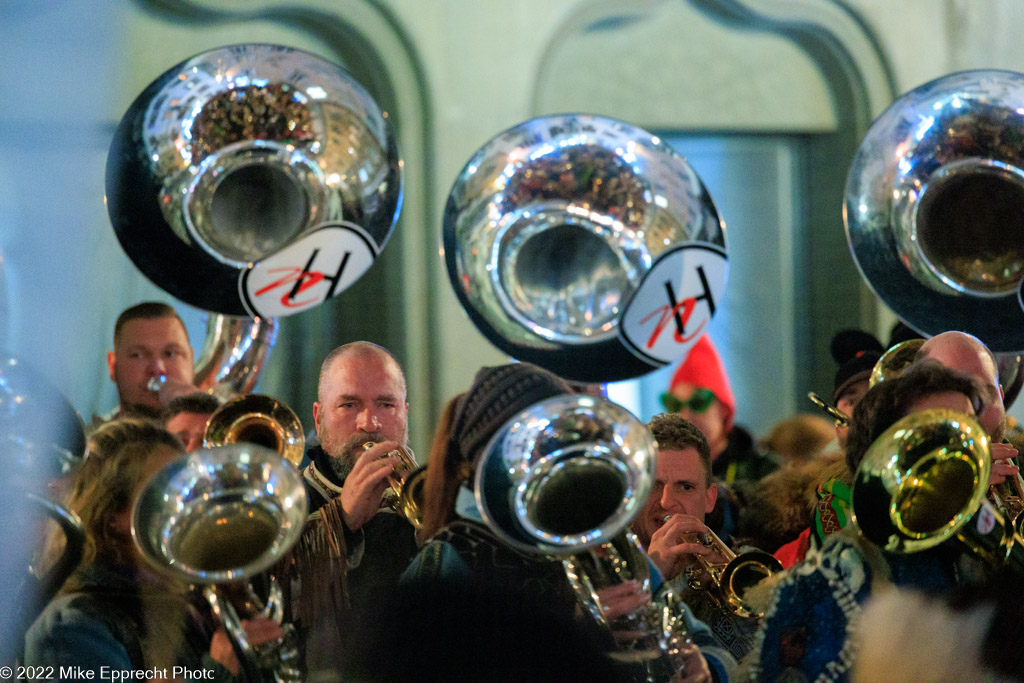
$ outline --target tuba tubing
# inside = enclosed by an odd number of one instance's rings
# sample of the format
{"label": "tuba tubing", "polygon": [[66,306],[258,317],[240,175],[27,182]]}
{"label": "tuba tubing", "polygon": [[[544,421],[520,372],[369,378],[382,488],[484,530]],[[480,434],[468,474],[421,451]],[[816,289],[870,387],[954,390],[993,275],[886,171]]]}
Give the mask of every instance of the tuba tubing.
{"label": "tuba tubing", "polygon": [[[656,445],[646,426],[624,408],[608,400],[586,395],[565,395],[541,401],[512,417],[496,432],[478,460],[473,492],[483,519],[501,541],[524,552],[560,562],[583,608],[605,626],[611,626],[604,617],[597,590],[634,579],[650,597],[651,585],[647,559],[628,526],[643,505],[653,485],[656,462]],[[678,674],[683,661],[674,660],[671,653],[680,651],[672,635],[664,633],[659,615],[651,600],[615,623],[616,629],[636,634],[632,642],[620,642],[615,659],[643,664],[651,681],[668,681]]]}

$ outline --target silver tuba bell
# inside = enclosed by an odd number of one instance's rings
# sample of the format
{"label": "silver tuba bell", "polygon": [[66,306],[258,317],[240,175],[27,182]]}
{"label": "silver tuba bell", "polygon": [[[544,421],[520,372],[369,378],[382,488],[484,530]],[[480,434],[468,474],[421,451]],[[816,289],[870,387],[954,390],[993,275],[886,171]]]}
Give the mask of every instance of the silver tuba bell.
{"label": "silver tuba bell", "polygon": [[162,74],[132,103],[117,129],[107,158],[106,205],[118,239],[129,257],[148,278],[175,297],[198,308],[236,316],[278,317],[303,311],[342,291],[370,267],[387,241],[399,213],[402,198],[401,163],[388,117],[360,84],[339,66],[307,52],[277,45],[241,44],[210,50],[186,60]]}
{"label": "silver tuba bell", "polygon": [[980,70],[955,73],[936,79],[903,95],[874,121],[854,159],[846,185],[844,215],[848,241],[856,263],[870,287],[907,325],[928,336],[950,329],[973,333],[997,353],[1024,350],[1024,310],[1018,294],[1024,274],[1024,135],[1024,75],[1008,71]]}
{"label": "silver tuba bell", "polygon": [[626,122],[596,116],[568,114],[530,119],[494,137],[470,158],[454,183],[445,209],[443,231],[444,253],[450,280],[469,318],[490,341],[510,355],[579,382],[604,382],[636,377],[686,356],[721,302],[727,271],[724,224],[701,181],[686,161],[659,138]]}
{"label": "silver tuba bell", "polygon": [[[599,623],[606,624],[597,590],[635,579],[648,594],[651,590],[648,559],[628,526],[642,508],[653,485],[656,462],[656,445],[647,427],[624,408],[608,400],[584,395],[565,395],[541,401],[508,420],[486,446],[477,464],[474,492],[483,519],[501,541],[526,553],[560,560],[581,604]],[[654,680],[670,680],[678,671],[681,663],[671,659],[674,648],[651,601],[647,605],[622,618],[624,629],[637,634],[634,642],[622,644],[618,657],[642,664]]]}
{"label": "silver tuba bell", "polygon": [[269,652],[250,648],[240,620],[257,614],[280,621],[283,611],[280,587],[271,576],[265,596],[257,594],[251,581],[274,566],[300,537],[307,510],[307,497],[300,473],[277,454],[261,446],[241,443],[193,452],[166,466],[147,483],[132,512],[132,536],[143,555],[155,568],[183,582],[202,586],[206,597],[228,633],[246,681],[302,681],[294,633],[285,625],[285,640]]}

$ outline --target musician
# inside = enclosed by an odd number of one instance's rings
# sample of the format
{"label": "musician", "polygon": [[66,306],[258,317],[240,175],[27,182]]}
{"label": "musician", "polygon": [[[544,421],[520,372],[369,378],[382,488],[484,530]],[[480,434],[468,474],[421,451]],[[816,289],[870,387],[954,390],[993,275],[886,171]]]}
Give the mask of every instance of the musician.
{"label": "musician", "polygon": [[197,392],[176,397],[171,400],[162,413],[162,418],[166,429],[179,438],[184,445],[187,452],[191,452],[202,447],[207,425],[211,416],[220,406],[220,401],[215,397],[204,392]]}
{"label": "musician", "polygon": [[658,445],[657,469],[655,485],[643,508],[634,521],[632,529],[664,578],[668,588],[680,595],[696,617],[708,625],[718,645],[739,661],[752,647],[756,623],[732,614],[706,591],[694,591],[688,587],[687,570],[700,571],[698,556],[713,564],[724,565],[727,561],[717,549],[713,549],[700,542],[700,538],[710,531],[705,524],[705,516],[714,507],[718,492],[717,485],[712,481],[710,448],[707,440],[697,427],[677,414],[659,414],[647,424]]}
{"label": "musician", "polygon": [[[816,481],[811,485],[814,489],[811,524],[794,539],[773,552],[785,568],[804,559],[812,544],[821,545],[828,536],[845,526],[849,518],[850,490],[850,474],[845,465],[843,454],[849,427],[838,422],[835,426],[836,442],[839,452],[829,452],[835,460],[816,474]],[[852,415],[858,402],[868,391],[873,370],[884,351],[882,345],[874,335],[855,329],[847,329],[834,334],[830,344],[831,354],[838,364],[834,378],[833,405],[847,416]]]}
{"label": "musician", "polygon": [[[118,416],[136,415],[158,419],[161,410],[175,396],[196,391],[194,386],[193,351],[183,322],[171,306],[157,302],[144,302],[126,309],[117,319],[114,330],[114,348],[106,354],[110,379],[116,384],[119,400]],[[165,377],[162,390],[154,392],[148,386],[151,379]]]}
{"label": "musician", "polygon": [[[79,680],[79,673],[65,674],[61,667],[79,667],[99,678],[102,666],[114,671],[165,669],[170,673],[173,666],[212,672],[215,680],[230,680],[229,673],[238,674],[238,665],[225,632],[213,630],[209,615],[196,608],[188,598],[188,587],[155,572],[147,565],[131,539],[130,516],[133,503],[148,478],[182,454],[182,445],[173,435],[146,420],[116,420],[99,427],[89,438],[87,455],[76,475],[69,506],[81,519],[87,538],[81,564],[26,633],[25,665],[53,667],[58,680]],[[282,636],[279,625],[264,618],[244,623],[250,642],[255,646]]]}
{"label": "musician", "polygon": [[406,445],[408,408],[405,377],[397,360],[385,348],[362,340],[334,348],[322,364],[313,416],[319,443],[306,451],[311,463],[302,471],[310,499],[310,519],[293,552],[292,578],[300,589],[293,610],[304,640],[306,674],[343,666],[346,637],[370,619],[374,605],[397,585],[400,574],[417,551],[413,526],[403,517],[382,505],[383,495],[398,459],[385,456],[396,447]]}
{"label": "musician", "polygon": [[976,337],[960,331],[947,331],[926,340],[919,350],[914,363],[928,359],[937,361],[946,367],[972,378],[978,385],[984,407],[978,416],[979,423],[992,439],[992,471],[990,484],[999,485],[1008,477],[1015,477],[1020,469],[1010,460],[1017,455],[1017,450],[1003,440],[1006,424],[1002,387],[1000,386],[997,363],[990,349]]}
{"label": "musician", "polygon": [[[438,424],[432,444],[423,500],[423,524],[419,532],[425,544],[403,576],[403,585],[419,591],[468,591],[484,600],[498,590],[539,608],[535,617],[547,628],[553,623],[573,623],[589,632],[595,628],[591,619],[583,617],[561,562],[512,548],[500,540],[482,520],[470,493],[478,459],[493,436],[512,416],[545,399],[572,393],[572,387],[551,373],[527,363],[514,363],[501,366],[481,368],[468,391],[451,399]],[[633,581],[600,591],[608,619],[630,613],[647,600]],[[708,664],[695,646],[687,651],[687,680],[709,680]],[[606,641],[607,634],[591,633],[604,651],[614,649],[614,643]],[[489,674],[500,678],[506,664],[493,661]],[[692,622],[695,632],[704,626]],[[715,671],[724,671],[725,667],[717,663]]]}
{"label": "musician", "polygon": [[[856,654],[855,642],[850,639],[864,605],[878,585],[890,583],[896,586],[934,591],[948,590],[964,579],[960,550],[950,544],[908,555],[884,552],[848,527],[829,536],[824,548],[811,550],[805,560],[772,579],[773,587],[750,659],[750,676],[759,680],[811,680],[826,674],[833,680],[848,680]],[[855,472],[870,445],[896,421],[913,412],[935,408],[945,408],[976,416],[984,405],[976,382],[935,362],[915,364],[898,377],[881,382],[867,392],[855,408],[846,447],[846,460],[850,473]]]}
{"label": "musician", "polygon": [[[858,401],[868,390],[872,371],[884,352],[881,344],[875,336],[860,330],[850,329],[841,331],[834,335],[830,344],[830,351],[838,365],[834,380],[833,405],[847,416],[851,415]],[[848,427],[837,423],[836,428],[837,440],[841,448],[845,443]]]}
{"label": "musician", "polygon": [[563,614],[575,614],[576,598],[560,564],[513,549],[500,541],[481,519],[470,494],[477,461],[490,439],[511,417],[542,400],[572,393],[568,384],[551,373],[526,363],[513,363],[501,366],[482,368],[477,374],[470,389],[450,402],[438,423],[431,449],[424,492],[423,523],[419,533],[425,544],[406,572],[403,581],[456,581],[470,586],[478,582],[519,588],[527,583],[535,597],[543,600],[551,610]]}

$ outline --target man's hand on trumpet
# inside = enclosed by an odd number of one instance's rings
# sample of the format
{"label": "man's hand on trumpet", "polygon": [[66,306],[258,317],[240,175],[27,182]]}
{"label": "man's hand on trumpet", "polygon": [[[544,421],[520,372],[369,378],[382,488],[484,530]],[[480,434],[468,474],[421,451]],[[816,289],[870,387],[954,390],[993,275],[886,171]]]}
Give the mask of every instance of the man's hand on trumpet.
{"label": "man's hand on trumpet", "polygon": [[1001,442],[997,443],[993,441],[990,446],[992,459],[993,460],[990,478],[990,486],[1000,485],[1008,478],[1016,477],[1020,469],[1009,460],[1017,456],[1018,452],[1011,444]]}
{"label": "man's hand on trumpet", "polygon": [[[683,514],[667,515],[665,523],[653,533],[648,550],[648,554],[666,580],[671,580],[688,568],[698,564],[697,556],[703,556],[709,564],[724,564],[726,560],[716,549],[705,544],[702,540],[710,531],[707,526],[695,517]],[[703,582],[709,577],[700,577]]]}

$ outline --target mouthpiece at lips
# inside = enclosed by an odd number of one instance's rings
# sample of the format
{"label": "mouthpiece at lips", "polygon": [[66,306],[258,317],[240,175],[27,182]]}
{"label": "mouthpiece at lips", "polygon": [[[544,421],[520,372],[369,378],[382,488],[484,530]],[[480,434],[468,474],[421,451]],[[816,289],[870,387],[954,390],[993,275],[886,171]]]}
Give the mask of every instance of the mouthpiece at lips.
{"label": "mouthpiece at lips", "polygon": [[148,381],[146,386],[148,391],[155,393],[159,392],[167,380],[166,375],[161,375],[159,376],[150,378]]}

